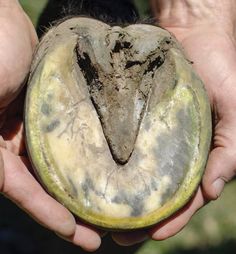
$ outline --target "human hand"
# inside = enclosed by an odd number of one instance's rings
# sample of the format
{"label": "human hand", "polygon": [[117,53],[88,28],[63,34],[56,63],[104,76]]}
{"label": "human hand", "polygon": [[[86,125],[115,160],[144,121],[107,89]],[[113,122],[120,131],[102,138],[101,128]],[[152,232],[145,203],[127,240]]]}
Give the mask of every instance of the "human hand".
{"label": "human hand", "polygon": [[19,95],[22,89],[23,84],[29,70],[34,49],[37,43],[37,37],[33,26],[28,18],[20,6],[17,0],[0,0],[0,65],[0,120],[1,128],[0,133],[2,136],[0,140],[0,191],[41,224],[55,232],[63,238],[76,244],[89,251],[93,251],[99,247],[101,240],[98,232],[80,223],[76,222],[72,214],[64,207],[46,193],[31,173],[30,164],[27,157],[23,143],[23,129],[22,118],[23,98]]}
{"label": "human hand", "polygon": [[236,2],[229,0],[153,0],[152,3],[159,24],[174,34],[181,43],[189,59],[194,62],[193,66],[200,76],[205,84],[206,89],[208,93],[213,113],[213,126],[214,124],[212,150],[211,150],[202,183],[193,199],[185,207],[170,218],[147,231],[138,231],[134,233],[124,234],[114,234],[113,238],[122,245],[130,245],[144,240],[149,236],[155,240],[162,240],[174,235],[182,229],[188,222],[196,211],[211,200],[217,199],[220,195],[226,182],[228,182],[236,173],[236,83],[236,47],[235,34]]}

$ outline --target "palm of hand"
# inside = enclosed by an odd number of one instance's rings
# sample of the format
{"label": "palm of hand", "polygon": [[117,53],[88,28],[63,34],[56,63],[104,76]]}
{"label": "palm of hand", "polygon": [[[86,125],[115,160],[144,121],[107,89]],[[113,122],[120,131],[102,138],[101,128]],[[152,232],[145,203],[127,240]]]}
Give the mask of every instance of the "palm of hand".
{"label": "palm of hand", "polygon": [[[28,18],[20,8],[20,7],[9,2],[0,6],[1,10],[0,17],[1,24],[0,35],[1,39],[0,44],[0,117],[0,127],[5,125],[0,134],[8,136],[9,141],[5,142],[1,137],[0,144],[1,147],[8,149],[17,154],[19,152],[20,144],[20,133],[22,133],[22,128],[16,128],[14,131],[9,129],[12,125],[12,123],[7,123],[10,118],[10,114],[13,118],[17,117],[17,111],[13,115],[8,111],[8,107],[20,92],[24,80],[28,72],[34,48],[37,41],[37,37],[34,31],[33,27]],[[3,165],[1,165],[0,170],[1,174],[0,179],[0,189],[3,190],[5,184],[3,176]],[[14,15],[14,20],[8,17]],[[3,164],[2,157],[1,159]]]}
{"label": "palm of hand", "polygon": [[[99,234],[95,231],[81,224],[75,222],[73,215],[64,207],[46,193],[35,179],[30,172],[30,164],[26,156],[23,139],[22,111],[24,98],[19,94],[30,67],[33,52],[37,41],[37,37],[33,26],[19,5],[11,4],[4,6],[0,6],[0,18],[1,24],[0,33],[0,93],[0,126],[1,130],[0,135],[0,191],[33,217],[40,223],[60,235],[67,240],[71,241],[87,250],[94,250],[98,248],[101,240]],[[8,19],[13,15],[15,19]]]}
{"label": "palm of hand", "polygon": [[[225,182],[229,181],[235,174],[236,162],[236,115],[234,109],[236,105],[236,89],[235,85],[236,75],[235,71],[236,65],[236,42],[233,36],[225,31],[214,31],[214,29],[210,29],[207,31],[199,31],[190,33],[190,35],[181,41],[184,48],[188,55],[194,63],[193,66],[203,80],[210,99],[211,105],[213,112],[213,141],[212,148],[203,181],[203,186],[205,197],[208,199],[216,199],[220,194],[222,188],[216,189],[224,186],[212,186],[213,182],[217,179],[221,179]],[[175,34],[179,37],[178,33]]]}
{"label": "palm of hand", "polygon": [[151,230],[151,236],[158,240],[167,238],[175,234],[185,226],[191,218],[193,214],[207,202],[218,198],[224,186],[225,182],[229,181],[235,174],[236,162],[236,115],[234,109],[236,105],[236,89],[234,83],[236,79],[235,69],[236,67],[236,44],[233,37],[225,31],[217,28],[208,27],[201,27],[194,29],[166,28],[176,35],[177,39],[179,39],[189,59],[194,62],[193,66],[202,79],[204,83],[209,96],[210,101],[213,112],[213,138],[212,146],[202,183],[192,201],[178,213],[160,225]]}
{"label": "palm of hand", "polygon": [[181,210],[170,218],[156,226],[147,232],[140,232],[125,234],[114,234],[114,239],[119,243],[125,245],[129,245],[143,240],[147,234],[152,238],[156,240],[162,240],[174,235],[182,229],[188,222],[196,211],[209,201],[218,198],[224,186],[224,183],[228,181],[235,175],[236,163],[236,115],[235,111],[236,103],[236,86],[234,85],[236,78],[236,43],[231,35],[222,29],[204,26],[195,28],[169,27],[164,27],[174,34],[181,43],[189,60],[193,62],[193,66],[204,82],[210,101],[213,112],[213,138],[212,147],[202,183],[192,200]]}
{"label": "palm of hand", "polygon": [[[21,85],[28,71],[31,60],[33,49],[37,41],[33,27],[22,10],[15,10],[15,19],[10,22],[8,17],[13,14],[11,9],[0,17],[1,23],[6,25],[0,29],[1,40],[0,45],[0,83],[1,87],[0,96],[0,102],[1,125],[3,121],[3,114],[7,112],[7,117],[1,133],[6,140],[0,140],[1,149],[4,166],[5,178],[3,176],[3,165],[0,164],[0,190],[34,217],[40,222],[75,243],[89,250],[96,249],[100,243],[100,238],[96,232],[82,225],[76,225],[72,216],[67,210],[46,194],[27,169],[27,158],[23,156],[24,152],[22,148],[22,119],[15,109],[19,108],[17,102],[7,107],[15,98],[21,89]],[[190,60],[194,62],[194,67],[204,81],[214,112],[215,120],[213,146],[202,185],[191,202],[179,212],[169,219],[148,232],[153,239],[164,239],[176,233],[188,222],[191,217],[207,200],[214,199],[218,197],[225,181],[229,180],[234,174],[236,166],[236,140],[234,133],[236,133],[236,117],[234,109],[236,103],[234,82],[236,76],[234,72],[236,65],[236,42],[224,31],[210,28],[186,29],[165,27],[174,33],[181,42]],[[144,239],[147,232],[137,232],[129,234],[114,234],[113,236],[117,242],[128,245]],[[217,178],[221,180],[217,184],[213,184]],[[53,219],[50,211],[58,211],[53,214]]]}

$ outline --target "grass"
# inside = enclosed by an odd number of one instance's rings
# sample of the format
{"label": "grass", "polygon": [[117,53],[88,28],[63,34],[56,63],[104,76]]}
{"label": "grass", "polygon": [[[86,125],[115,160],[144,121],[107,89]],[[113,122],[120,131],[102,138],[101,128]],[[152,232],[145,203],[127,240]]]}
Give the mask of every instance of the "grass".
{"label": "grass", "polygon": [[32,21],[35,26],[36,26],[38,18],[41,12],[48,1],[49,0],[19,0],[19,1],[27,14],[28,14]]}
{"label": "grass", "polygon": [[150,9],[149,2],[148,0],[134,0],[136,6],[139,12],[141,19],[145,19],[145,18],[149,17],[150,13]]}
{"label": "grass", "polygon": [[166,241],[160,242],[149,241],[142,246],[136,253],[137,254],[203,254],[232,253],[236,248],[236,205],[234,192],[236,192],[236,182],[234,181],[227,186],[222,196],[219,200],[209,204],[198,212],[184,230],[176,236]]}
{"label": "grass", "polygon": [[[19,1],[27,14],[28,14],[32,21],[35,26],[36,26],[38,18],[41,12],[48,1],[49,0],[34,0],[36,1],[28,0],[19,0]],[[134,0],[136,6],[140,14],[141,19],[146,18],[150,15],[150,8],[148,2],[148,0]]]}

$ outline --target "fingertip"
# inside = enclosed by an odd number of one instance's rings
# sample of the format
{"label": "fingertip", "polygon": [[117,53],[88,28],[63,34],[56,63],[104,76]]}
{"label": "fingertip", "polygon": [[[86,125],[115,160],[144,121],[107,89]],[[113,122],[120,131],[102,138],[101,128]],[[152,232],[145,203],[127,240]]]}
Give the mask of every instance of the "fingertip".
{"label": "fingertip", "polygon": [[213,183],[205,183],[207,182],[203,181],[203,191],[204,195],[207,200],[217,200],[220,196],[223,191],[225,185],[225,181],[221,178],[217,178]]}
{"label": "fingertip", "polygon": [[164,226],[160,225],[152,229],[150,229],[149,234],[150,238],[153,240],[158,241],[162,241],[167,239],[175,235],[182,230],[185,226],[187,222],[182,222],[181,224],[177,225],[174,223],[171,222],[166,224],[162,225]]}
{"label": "fingertip", "polygon": [[223,179],[219,178],[218,179],[214,181],[213,186],[214,191],[216,199],[217,198],[221,195],[221,194],[223,190],[225,185],[225,181]]}
{"label": "fingertip", "polygon": [[215,200],[219,198],[222,192],[226,182],[228,182],[235,175],[236,161],[235,156],[230,152],[228,148],[223,147],[219,147],[211,151],[207,164],[205,172],[203,176],[202,183],[204,197],[209,201],[211,200]]}
{"label": "fingertip", "polygon": [[152,239],[155,240],[159,241],[167,239],[175,235],[181,231],[187,224],[190,220],[196,211],[200,208],[205,204],[205,200],[202,194],[202,189],[199,187],[195,195],[189,203],[188,203],[181,209],[170,217],[163,221],[158,224],[151,229],[149,230],[149,234]]}
{"label": "fingertip", "polygon": [[75,233],[71,238],[71,242],[76,245],[79,246],[85,250],[85,251],[92,252],[96,251],[100,247],[101,243],[101,238],[97,232],[88,226],[81,224],[77,224]]}
{"label": "fingertip", "polygon": [[143,231],[136,231],[136,232],[118,233],[112,233],[112,238],[118,245],[123,246],[131,246],[136,244],[141,243],[148,239],[149,237],[147,233]]}
{"label": "fingertip", "polygon": [[74,216],[66,209],[65,211],[64,209],[64,213],[62,213],[60,221],[60,223],[58,223],[56,231],[58,234],[63,235],[66,237],[68,237],[74,234],[76,230],[76,224]]}
{"label": "fingertip", "polygon": [[77,226],[76,224],[76,229],[74,233],[72,235],[68,236],[55,232],[57,236],[58,236],[64,240],[72,243],[80,247],[84,250],[88,252],[93,252],[97,250],[100,247],[101,243],[101,239],[99,235],[100,234],[97,234],[95,230],[93,230],[90,228],[83,225],[78,224]]}

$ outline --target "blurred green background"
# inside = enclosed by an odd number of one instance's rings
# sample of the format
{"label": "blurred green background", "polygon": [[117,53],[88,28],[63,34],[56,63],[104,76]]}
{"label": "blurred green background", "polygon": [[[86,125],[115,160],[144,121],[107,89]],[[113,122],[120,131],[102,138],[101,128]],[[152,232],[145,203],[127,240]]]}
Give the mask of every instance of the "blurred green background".
{"label": "blurred green background", "polygon": [[[48,1],[49,0],[19,0],[25,10],[29,15],[34,24],[36,24],[38,17],[39,16],[41,11]],[[148,16],[149,14],[149,7],[148,0],[134,0],[135,3],[139,11],[141,18],[144,18]]]}
{"label": "blurred green background", "polygon": [[[202,209],[193,218],[183,231],[176,236],[161,242],[157,242],[149,240],[142,244],[131,247],[122,247],[115,245],[108,234],[104,239],[102,246],[96,253],[107,254],[107,253],[122,254],[189,254],[213,254],[236,253],[236,183],[234,180],[226,188],[221,198]],[[82,250],[60,239],[52,233],[40,226],[13,204],[3,197],[0,197],[0,254],[74,254],[87,253]],[[35,25],[39,15],[48,0],[20,0],[21,4],[32,20]],[[148,1],[144,0],[134,0],[143,19],[148,16],[149,10]]]}

